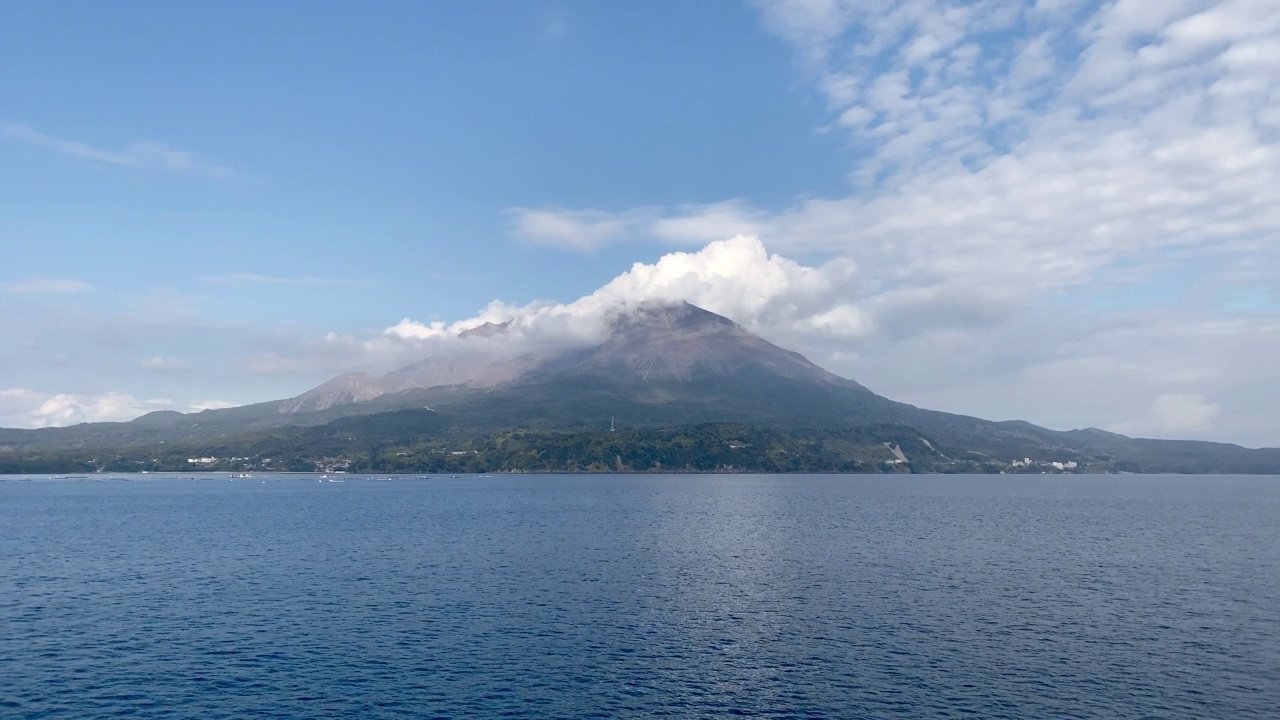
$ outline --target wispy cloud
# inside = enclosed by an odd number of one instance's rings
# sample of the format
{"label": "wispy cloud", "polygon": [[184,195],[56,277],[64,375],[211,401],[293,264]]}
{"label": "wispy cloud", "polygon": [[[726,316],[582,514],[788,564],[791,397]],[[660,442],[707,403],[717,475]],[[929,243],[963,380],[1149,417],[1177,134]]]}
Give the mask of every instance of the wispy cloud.
{"label": "wispy cloud", "polygon": [[237,404],[229,401],[212,399],[214,400],[208,400],[198,401],[190,404],[189,409],[190,412],[199,412],[207,410],[214,410],[235,407]]}
{"label": "wispy cloud", "polygon": [[640,208],[619,212],[590,209],[569,209],[550,207],[538,208],[512,207],[504,210],[504,214],[513,220],[514,225],[512,231],[517,238],[529,242],[582,252],[594,250],[605,244],[623,239],[637,227],[641,227],[660,216],[660,209]]}
{"label": "wispy cloud", "polygon": [[12,140],[47,149],[78,159],[140,171],[170,173],[230,180],[250,178],[223,164],[194,152],[158,142],[145,141],[132,143],[119,150],[112,150],[96,147],[84,142],[61,138],[46,134],[19,123],[0,124],[0,134]]}
{"label": "wispy cloud", "polygon": [[568,209],[556,207],[529,208],[515,207],[505,209],[503,213],[513,221],[512,234],[523,241],[581,252],[593,251],[607,244],[627,240],[656,240],[678,246],[700,247],[708,243],[741,235],[764,236],[779,228],[775,218],[739,199],[700,205],[681,205],[670,207],[648,206],[614,212],[598,209]]}
{"label": "wispy cloud", "polygon": [[27,280],[0,284],[0,291],[10,294],[19,295],[70,294],[88,291],[94,289],[92,285],[82,281],[66,279],[31,279]]}
{"label": "wispy cloud", "polygon": [[156,372],[179,372],[188,369],[188,363],[178,358],[159,356],[154,356],[145,358],[141,361],[141,366],[145,369]]}
{"label": "wispy cloud", "polygon": [[549,49],[557,45],[569,34],[573,27],[573,19],[569,10],[561,5],[557,4],[550,7],[545,10],[538,36],[539,45],[545,50]]}
{"label": "wispy cloud", "polygon": [[353,286],[361,284],[361,281],[349,279],[313,277],[282,277],[272,276],[255,273],[241,272],[219,275],[205,275],[198,278],[201,282],[224,286],[244,286],[265,285],[288,286]]}

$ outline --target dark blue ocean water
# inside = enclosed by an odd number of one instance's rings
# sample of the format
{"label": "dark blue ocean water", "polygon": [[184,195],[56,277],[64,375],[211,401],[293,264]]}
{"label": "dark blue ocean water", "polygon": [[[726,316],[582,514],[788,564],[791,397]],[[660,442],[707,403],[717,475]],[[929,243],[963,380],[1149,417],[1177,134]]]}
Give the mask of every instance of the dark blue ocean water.
{"label": "dark blue ocean water", "polygon": [[133,481],[0,482],[0,718],[840,717],[847,718],[1280,718],[1280,477],[537,476],[316,482],[314,478],[176,480],[134,475]]}

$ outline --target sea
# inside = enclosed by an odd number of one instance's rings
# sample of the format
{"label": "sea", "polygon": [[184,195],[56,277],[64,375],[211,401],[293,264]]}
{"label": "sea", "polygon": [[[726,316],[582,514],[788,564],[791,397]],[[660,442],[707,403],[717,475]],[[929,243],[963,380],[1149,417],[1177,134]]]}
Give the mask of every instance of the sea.
{"label": "sea", "polygon": [[102,475],[78,477],[6,476],[0,484],[0,719],[181,718],[1260,718],[1280,718],[1280,477],[1105,476],[535,475],[482,476]]}

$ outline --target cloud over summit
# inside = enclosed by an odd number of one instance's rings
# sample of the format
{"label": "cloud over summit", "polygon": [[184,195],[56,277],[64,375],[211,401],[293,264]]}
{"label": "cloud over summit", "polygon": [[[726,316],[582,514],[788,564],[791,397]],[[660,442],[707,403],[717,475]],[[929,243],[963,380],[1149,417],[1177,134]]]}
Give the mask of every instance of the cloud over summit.
{"label": "cloud over summit", "polygon": [[545,334],[588,342],[600,338],[612,316],[636,304],[650,302],[688,302],[723,315],[757,331],[793,330],[797,332],[817,331],[855,337],[869,331],[871,319],[850,301],[856,284],[856,266],[844,258],[816,266],[807,266],[778,254],[771,254],[758,237],[739,236],[710,243],[696,252],[670,252],[652,263],[638,263],[594,292],[569,303],[538,302],[516,307],[497,300],[473,318],[448,324],[441,322],[426,324],[407,319],[387,329],[385,334],[407,340],[457,337],[460,333],[486,323],[511,323],[510,333],[530,337]]}

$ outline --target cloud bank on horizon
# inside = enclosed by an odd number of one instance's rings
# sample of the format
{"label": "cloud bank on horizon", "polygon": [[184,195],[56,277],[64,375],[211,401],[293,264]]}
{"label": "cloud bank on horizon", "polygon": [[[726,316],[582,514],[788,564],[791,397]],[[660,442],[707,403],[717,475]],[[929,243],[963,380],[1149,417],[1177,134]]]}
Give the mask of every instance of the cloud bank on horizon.
{"label": "cloud bank on horizon", "polygon": [[[589,206],[508,203],[496,213],[519,244],[585,256],[633,252],[657,259],[638,263],[574,301],[493,302],[464,319],[424,319],[414,313],[382,331],[313,333],[304,328],[273,338],[274,346],[237,361],[246,377],[318,380],[349,370],[383,372],[450,347],[459,333],[487,322],[512,322],[510,351],[597,339],[614,307],[648,300],[687,301],[715,312],[896,400],[995,419],[1021,418],[1057,428],[1095,425],[1132,435],[1216,439],[1280,447],[1280,377],[1272,359],[1280,355],[1280,31],[1280,3],[1254,0],[1117,0],[955,1],[763,0],[753,3],[764,31],[790,49],[796,73],[826,110],[819,132],[847,146],[848,190],[820,197],[799,188],[790,202],[760,201],[728,194],[710,202]],[[151,403],[120,392],[41,393],[17,388],[4,391],[0,425],[36,426],[135,416]],[[137,146],[109,152],[9,124],[9,137],[72,155],[139,170],[231,172],[198,156]],[[203,275],[206,284],[241,288],[337,288],[358,284],[321,274],[232,272]],[[11,297],[84,295],[93,287],[77,280],[29,280],[0,285]],[[148,354],[140,365],[152,374],[183,375],[193,363],[167,354]]]}

